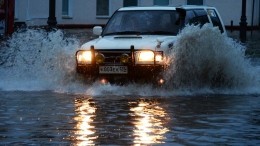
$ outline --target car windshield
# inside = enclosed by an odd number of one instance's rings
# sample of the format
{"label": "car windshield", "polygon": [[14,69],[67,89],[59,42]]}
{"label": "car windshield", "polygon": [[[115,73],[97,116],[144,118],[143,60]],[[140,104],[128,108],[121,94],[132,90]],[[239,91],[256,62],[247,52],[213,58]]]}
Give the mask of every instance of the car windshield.
{"label": "car windshield", "polygon": [[176,35],[179,31],[181,27],[181,23],[179,23],[179,13],[175,11],[171,10],[138,10],[136,11],[117,11],[111,18],[107,24],[103,32],[102,36],[109,35],[113,35],[134,34],[138,35],[142,34],[146,35],[144,34],[150,35],[148,34],[161,35]]}

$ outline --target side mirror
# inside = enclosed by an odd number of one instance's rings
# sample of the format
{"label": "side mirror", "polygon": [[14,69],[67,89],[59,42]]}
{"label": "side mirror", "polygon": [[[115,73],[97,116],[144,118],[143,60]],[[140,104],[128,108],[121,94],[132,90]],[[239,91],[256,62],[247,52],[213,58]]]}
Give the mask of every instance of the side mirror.
{"label": "side mirror", "polygon": [[96,35],[100,36],[102,32],[102,27],[100,26],[95,26],[93,29],[93,34]]}

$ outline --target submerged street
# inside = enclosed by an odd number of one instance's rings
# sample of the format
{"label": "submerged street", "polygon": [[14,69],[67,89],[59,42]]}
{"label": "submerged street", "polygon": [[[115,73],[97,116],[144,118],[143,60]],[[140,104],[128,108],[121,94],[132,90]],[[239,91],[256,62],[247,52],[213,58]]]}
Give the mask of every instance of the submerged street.
{"label": "submerged street", "polygon": [[[217,44],[209,44],[217,39],[214,34],[210,34],[210,27],[204,30],[208,35],[202,38],[202,42],[193,42],[193,46],[199,46],[200,52],[193,48],[186,49],[180,44],[175,45],[175,49],[181,49],[180,53],[174,56],[177,63],[181,63],[183,68],[175,69],[173,65],[167,73],[168,80],[166,85],[162,87],[155,87],[149,84],[130,84],[119,86],[111,84],[89,83],[75,72],[75,51],[83,41],[81,40],[85,34],[80,37],[65,34],[59,30],[49,33],[42,30],[35,30],[29,29],[19,33],[15,33],[12,38],[1,44],[0,55],[0,145],[153,145],[157,144],[170,145],[260,145],[260,126],[260,107],[260,78],[259,74],[260,68],[260,62],[259,58],[244,57],[243,46],[228,38],[220,39],[221,47]],[[221,66],[226,84],[215,84],[210,77],[215,74],[214,69]],[[196,33],[187,36],[181,34],[181,42],[190,41],[186,38],[198,38]],[[215,48],[216,54],[212,53],[208,46]],[[92,39],[88,35],[86,39]],[[195,29],[191,27],[187,29]]]}
{"label": "submerged street", "polygon": [[163,97],[155,96],[151,97],[134,95],[130,96],[115,96],[111,95],[95,96],[77,95],[54,93],[50,91],[32,92],[6,92],[2,91],[0,94],[0,120],[0,135],[1,145],[108,145],[106,144],[117,145],[152,144],[199,145],[259,145],[260,127],[259,109],[260,103],[259,95],[245,95],[241,96],[229,95],[213,95],[179,96]]}
{"label": "submerged street", "polygon": [[0,146],[53,146],[126,145],[143,146],[149,145],[191,146],[260,146],[260,14],[260,1],[243,1],[171,0],[131,0],[117,1],[101,0],[91,1],[53,0],[46,1],[38,0],[29,1],[15,0],[0,0]]}

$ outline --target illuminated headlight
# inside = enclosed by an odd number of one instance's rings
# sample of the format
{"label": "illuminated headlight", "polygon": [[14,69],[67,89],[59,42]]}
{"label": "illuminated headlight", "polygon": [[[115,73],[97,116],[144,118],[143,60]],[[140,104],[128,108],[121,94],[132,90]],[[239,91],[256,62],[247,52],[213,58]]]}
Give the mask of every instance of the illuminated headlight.
{"label": "illuminated headlight", "polygon": [[163,53],[161,52],[156,52],[155,59],[156,63],[158,64],[163,63]]}
{"label": "illuminated headlight", "polygon": [[76,53],[77,61],[78,64],[91,64],[92,56],[92,55],[91,51],[79,50],[81,51],[79,51]]}
{"label": "illuminated headlight", "polygon": [[163,52],[161,51],[154,51],[156,52],[150,51],[140,51],[136,52],[136,64],[162,64],[163,62]]}
{"label": "illuminated headlight", "polygon": [[154,52],[152,51],[140,51],[136,52],[136,63],[139,64],[153,64],[154,62]]}

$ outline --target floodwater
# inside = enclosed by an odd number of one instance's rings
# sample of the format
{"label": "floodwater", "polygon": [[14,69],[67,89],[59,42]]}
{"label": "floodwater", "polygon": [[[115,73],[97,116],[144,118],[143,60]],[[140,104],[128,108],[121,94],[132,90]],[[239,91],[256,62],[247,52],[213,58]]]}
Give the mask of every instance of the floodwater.
{"label": "floodwater", "polygon": [[0,145],[201,145],[260,145],[260,87],[260,59],[244,57],[244,47],[234,40],[217,33],[215,29],[207,27],[200,28],[191,26],[186,28],[179,34],[174,42],[174,48],[170,55],[169,61],[173,62],[164,76],[166,80],[166,85],[162,87],[156,87],[149,85],[132,84],[121,86],[108,84],[104,85],[97,82],[93,83],[88,83],[80,76],[75,73],[75,64],[74,53],[80,45],[78,38],[65,36],[63,32],[59,30],[49,33],[42,30],[25,30],[14,34],[12,38],[1,44],[0,57]]}
{"label": "floodwater", "polygon": [[0,145],[102,145],[113,144],[117,145],[160,144],[193,145],[259,145],[260,127],[259,108],[260,104],[260,100],[259,96],[250,95],[244,96],[216,95],[179,96],[167,97],[161,97],[157,96],[151,97],[133,95],[131,96],[95,96],[60,94],[47,91],[41,92],[1,92],[0,125]]}

